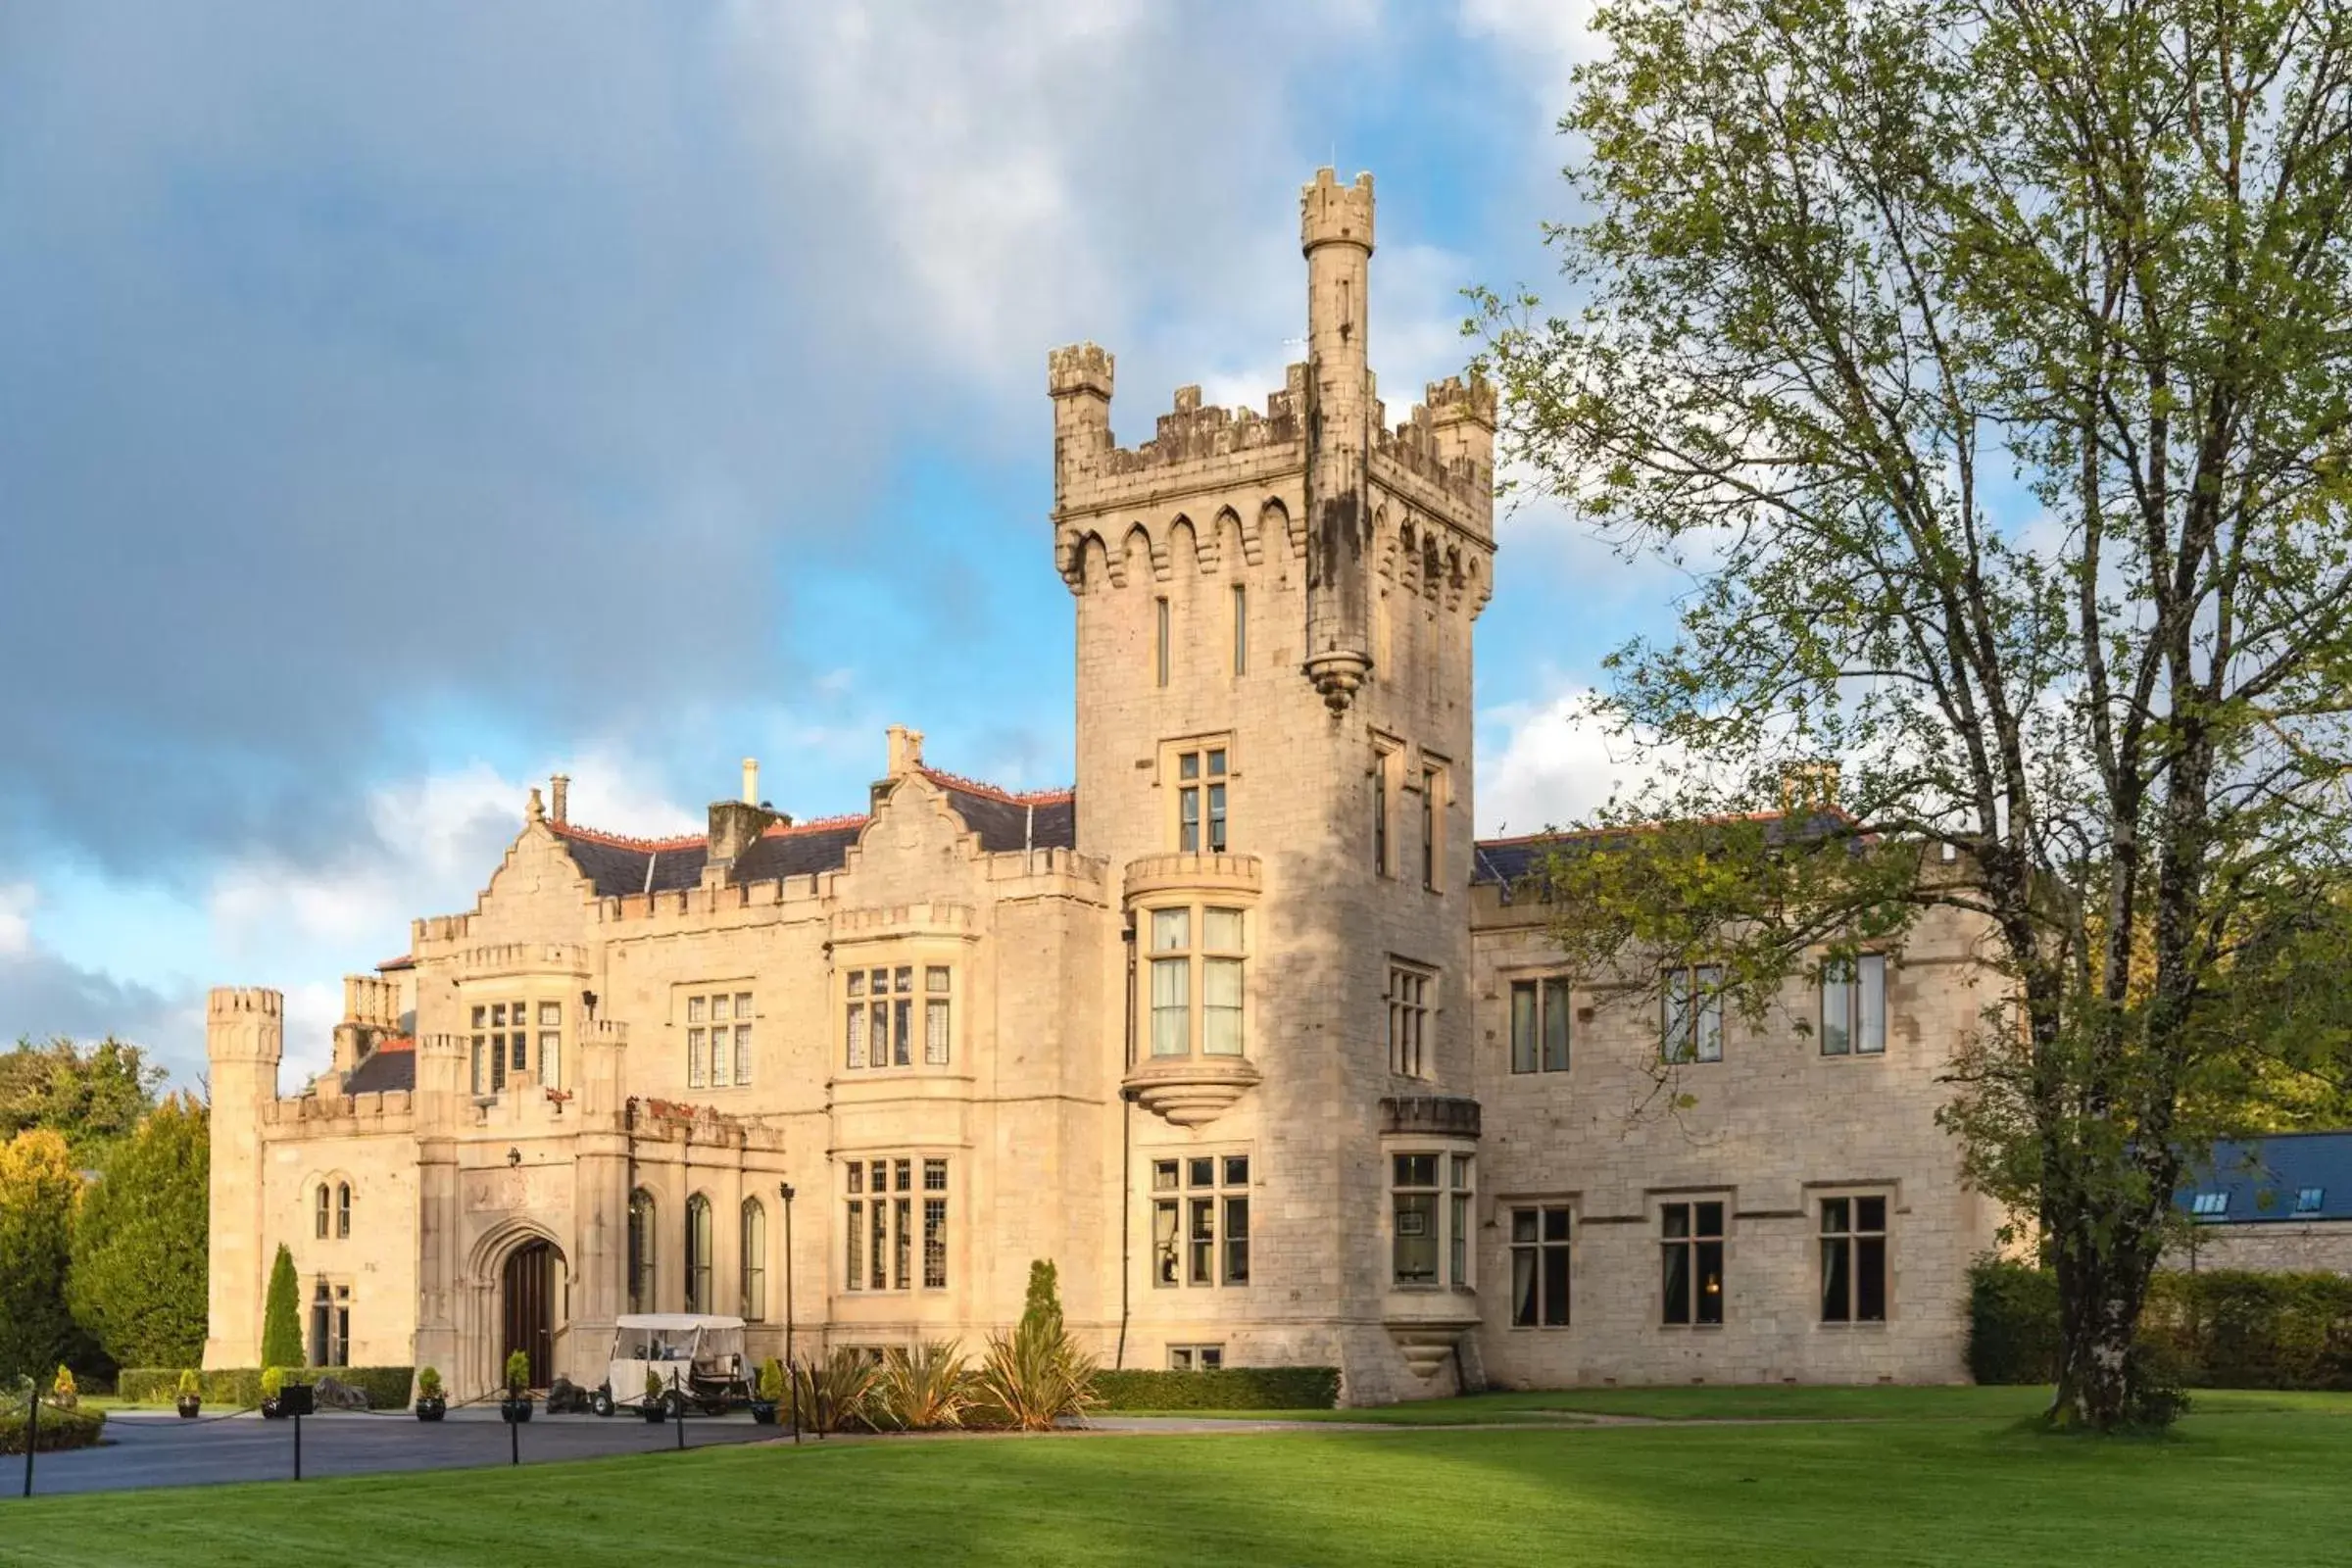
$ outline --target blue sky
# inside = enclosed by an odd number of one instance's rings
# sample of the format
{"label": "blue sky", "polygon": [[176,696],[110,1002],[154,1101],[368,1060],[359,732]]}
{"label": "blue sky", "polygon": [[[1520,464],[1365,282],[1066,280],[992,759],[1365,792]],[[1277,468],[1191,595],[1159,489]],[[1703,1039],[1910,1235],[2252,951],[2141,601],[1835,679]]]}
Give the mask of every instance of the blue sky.
{"label": "blue sky", "polygon": [[[1566,215],[1554,133],[1589,7],[1525,0],[1298,0],[1283,8],[1159,0],[1068,4],[219,4],[195,7],[23,0],[0,13],[0,1035],[122,1033],[193,1076],[206,985],[271,984],[289,992],[289,1069],[321,1066],[343,975],[405,949],[410,916],[467,907],[517,822],[528,784],[568,770],[576,818],[638,833],[692,827],[746,755],[763,758],[765,793],[799,815],[858,808],[894,720],[923,728],[935,762],[1019,787],[1066,781],[1071,767],[1070,604],[1051,563],[1048,347],[1091,337],[1120,356],[1114,428],[1137,440],[1184,382],[1230,403],[1278,387],[1303,322],[1295,192],[1320,163],[1375,171],[1381,208],[1370,345],[1393,414],[1463,360],[1461,287],[1547,279],[1538,222]],[[1607,648],[1661,618],[1672,581],[1618,562],[1556,513],[1531,506],[1504,520],[1497,593],[1480,625],[1480,828],[1532,828],[1592,806],[1617,770],[1601,741],[1565,716]]]}

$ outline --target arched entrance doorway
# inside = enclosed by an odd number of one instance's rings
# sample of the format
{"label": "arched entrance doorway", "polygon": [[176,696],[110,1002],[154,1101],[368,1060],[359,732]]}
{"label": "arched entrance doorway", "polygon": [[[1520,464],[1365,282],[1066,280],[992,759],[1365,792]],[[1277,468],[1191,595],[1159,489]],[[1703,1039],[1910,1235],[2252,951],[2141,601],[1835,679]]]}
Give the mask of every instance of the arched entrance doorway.
{"label": "arched entrance doorway", "polygon": [[531,1240],[508,1254],[501,1272],[501,1337],[498,1373],[502,1378],[506,1357],[520,1349],[530,1360],[529,1386],[539,1390],[548,1387],[553,1374],[556,1302],[561,1253],[546,1240]]}

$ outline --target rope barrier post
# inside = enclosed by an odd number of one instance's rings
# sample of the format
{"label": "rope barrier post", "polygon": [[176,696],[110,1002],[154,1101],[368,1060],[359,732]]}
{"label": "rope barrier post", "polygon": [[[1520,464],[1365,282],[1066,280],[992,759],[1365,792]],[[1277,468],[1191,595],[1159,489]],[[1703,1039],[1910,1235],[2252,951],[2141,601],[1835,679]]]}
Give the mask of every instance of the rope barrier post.
{"label": "rope barrier post", "polygon": [[518,1411],[510,1411],[508,1420],[511,1442],[511,1466],[519,1467],[519,1426]]}
{"label": "rope barrier post", "polygon": [[683,1432],[685,1416],[685,1401],[678,1390],[678,1372],[673,1368],[672,1375],[672,1414],[676,1432],[676,1446],[679,1451],[683,1451],[685,1446]]}
{"label": "rope barrier post", "polygon": [[298,1407],[293,1414],[293,1479],[298,1483],[302,1478],[302,1452],[301,1448],[302,1415]]}
{"label": "rope barrier post", "polygon": [[34,1459],[37,1448],[38,1415],[40,1404],[40,1391],[37,1378],[30,1380],[30,1400],[27,1416],[24,1496],[29,1498],[32,1494],[34,1474]]}
{"label": "rope barrier post", "polygon": [[799,1382],[796,1363],[788,1361],[788,1378],[790,1389],[792,1433],[795,1446],[799,1446],[802,1441],[802,1428],[798,1396],[799,1393]]}

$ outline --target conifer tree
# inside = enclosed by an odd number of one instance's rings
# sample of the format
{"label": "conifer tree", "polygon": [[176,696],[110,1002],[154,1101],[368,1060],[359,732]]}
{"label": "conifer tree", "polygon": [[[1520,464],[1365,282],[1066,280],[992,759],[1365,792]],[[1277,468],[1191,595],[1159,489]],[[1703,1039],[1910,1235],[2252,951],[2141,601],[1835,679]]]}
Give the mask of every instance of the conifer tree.
{"label": "conifer tree", "polygon": [[72,1349],[74,1329],[66,1301],[65,1286],[74,1210],[80,1184],[72,1163],[65,1139],[54,1131],[34,1128],[0,1145],[0,1382],[24,1376],[46,1376]]}
{"label": "conifer tree", "polygon": [[118,1364],[125,1366],[172,1366],[192,1363],[200,1355],[206,1331],[209,1139],[206,1112],[192,1098],[167,1099],[110,1157],[99,1182],[87,1192],[74,1224],[67,1297],[76,1322]]}
{"label": "conifer tree", "polygon": [[306,1364],[299,1315],[299,1289],[295,1266],[288,1248],[281,1242],[276,1251],[267,1292],[261,1357],[264,1367],[298,1368]]}

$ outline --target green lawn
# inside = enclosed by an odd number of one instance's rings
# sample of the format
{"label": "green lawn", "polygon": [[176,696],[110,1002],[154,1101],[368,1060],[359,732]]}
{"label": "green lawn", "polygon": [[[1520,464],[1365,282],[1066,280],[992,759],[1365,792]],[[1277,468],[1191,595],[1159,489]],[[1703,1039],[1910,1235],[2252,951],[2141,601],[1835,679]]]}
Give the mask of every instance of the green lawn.
{"label": "green lawn", "polygon": [[[556,1466],[47,1499],[0,1504],[0,1561],[30,1565],[116,1563],[492,1564],[1020,1563],[1674,1564],[2216,1563],[2342,1564],[2352,1533],[2352,1399],[2216,1395],[2167,1442],[2046,1439],[2020,1428],[1995,1392],[1953,1391],[1937,1418],[1798,1424],[1204,1436],[889,1441],[705,1450]],[[1906,1412],[1923,1391],[1859,1391]],[[1792,1408],[1806,1391],[1771,1391]]]}
{"label": "green lawn", "polygon": [[[1412,1426],[1571,1423],[1591,1414],[1681,1420],[1842,1419],[2024,1420],[2047,1407],[2048,1388],[1953,1386],[1849,1386],[1694,1385],[1512,1392],[1420,1401],[1368,1409],[1168,1412],[1173,1415],[1231,1420],[1289,1420]],[[2193,1391],[2194,1408],[2203,1413],[2293,1412],[2352,1414],[2352,1395],[2236,1391]]]}

